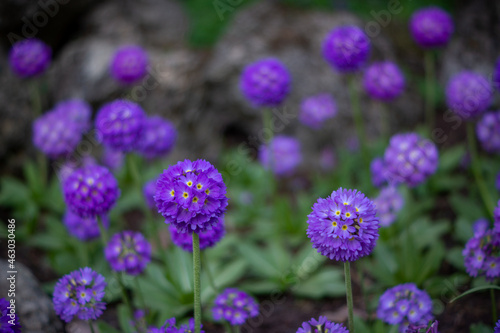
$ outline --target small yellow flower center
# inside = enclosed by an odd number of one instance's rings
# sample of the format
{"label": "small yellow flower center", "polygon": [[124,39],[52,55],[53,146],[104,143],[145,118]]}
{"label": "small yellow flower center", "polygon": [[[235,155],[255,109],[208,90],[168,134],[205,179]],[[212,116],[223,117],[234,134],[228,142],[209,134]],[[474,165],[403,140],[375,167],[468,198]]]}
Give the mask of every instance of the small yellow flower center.
{"label": "small yellow flower center", "polygon": [[359,212],[359,209],[357,208],[355,208],[356,212]]}
{"label": "small yellow flower center", "polygon": [[477,259],[478,260],[480,261],[484,258],[482,256],[478,256]]}
{"label": "small yellow flower center", "polygon": [[174,196],[175,195],[175,191],[173,190],[170,192],[171,196]]}
{"label": "small yellow flower center", "polygon": [[190,195],[186,192],[184,192],[183,195],[184,198],[188,198],[189,196]]}
{"label": "small yellow flower center", "polygon": [[338,210],[334,213],[337,215],[340,215],[341,214],[340,210]]}
{"label": "small yellow flower center", "polygon": [[359,218],[359,223],[363,223],[363,219],[361,218]]}
{"label": "small yellow flower center", "polygon": [[191,187],[193,184],[193,182],[192,181],[188,181],[186,184]]}
{"label": "small yellow flower center", "polygon": [[348,226],[347,225],[343,225],[342,228],[342,230],[345,230],[343,231],[347,230]]}
{"label": "small yellow flower center", "polygon": [[338,222],[334,221],[332,222],[332,226],[337,227],[337,223]]}
{"label": "small yellow flower center", "polygon": [[81,294],[81,297],[85,297],[86,295],[83,291]]}
{"label": "small yellow flower center", "polygon": [[342,203],[345,205],[348,205],[348,203],[346,202]]}
{"label": "small yellow flower center", "polygon": [[348,211],[345,215],[346,217],[350,217],[351,215]]}
{"label": "small yellow flower center", "polygon": [[202,185],[201,184],[197,184],[196,186],[198,190],[202,189]]}
{"label": "small yellow flower center", "polygon": [[205,192],[207,195],[211,192],[210,191],[209,189],[206,189]]}
{"label": "small yellow flower center", "polygon": [[194,202],[192,203],[196,203],[200,200],[196,197],[194,197],[192,201]]}

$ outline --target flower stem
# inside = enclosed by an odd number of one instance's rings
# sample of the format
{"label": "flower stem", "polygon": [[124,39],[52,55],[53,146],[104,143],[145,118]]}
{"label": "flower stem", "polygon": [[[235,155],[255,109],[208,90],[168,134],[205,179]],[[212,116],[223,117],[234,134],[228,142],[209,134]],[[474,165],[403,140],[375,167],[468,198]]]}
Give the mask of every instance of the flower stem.
{"label": "flower stem", "polygon": [[219,289],[217,287],[208,263],[210,262],[206,259],[206,254],[203,252],[201,252],[201,258],[202,256],[204,263],[205,261],[205,271],[206,271],[210,286],[211,286],[215,293],[219,293]]}
{"label": "flower stem", "polygon": [[263,121],[264,131],[269,133],[269,138],[267,142],[265,142],[268,152],[268,161],[269,169],[272,175],[273,173],[274,157],[271,150],[271,146],[274,136],[274,134],[272,122],[272,110],[270,109],[264,109],[263,112]]}
{"label": "flower stem", "polygon": [[346,261],[344,264],[345,277],[346,293],[347,302],[348,310],[348,325],[349,331],[350,333],[354,333],[353,309],[353,305],[352,286],[351,281],[350,262]]}
{"label": "flower stem", "polygon": [[95,331],[93,327],[92,322],[89,320],[87,321],[90,328],[91,333],[95,333]]}
{"label": "flower stem", "polygon": [[228,322],[224,320],[223,323],[226,333],[233,333],[232,327]]}
{"label": "flower stem", "polygon": [[434,54],[432,50],[425,51],[425,111],[426,121],[428,126],[428,130],[431,131],[433,130],[435,115],[435,93],[434,89],[435,73],[435,59]]}
{"label": "flower stem", "polygon": [[493,325],[495,325],[498,319],[497,315],[496,302],[495,298],[494,289],[490,289],[490,294],[492,306],[492,307]]}
{"label": "flower stem", "polygon": [[200,333],[201,327],[201,282],[200,278],[201,262],[200,253],[199,238],[199,234],[192,232],[193,254],[193,264],[194,286],[194,309],[195,329],[195,333]]}
{"label": "flower stem", "polygon": [[135,282],[136,286],[136,292],[138,296],[139,300],[141,304],[142,305],[140,305],[143,310],[146,311],[146,303],[144,299],[144,297],[141,288],[139,280],[138,276],[134,277]]}

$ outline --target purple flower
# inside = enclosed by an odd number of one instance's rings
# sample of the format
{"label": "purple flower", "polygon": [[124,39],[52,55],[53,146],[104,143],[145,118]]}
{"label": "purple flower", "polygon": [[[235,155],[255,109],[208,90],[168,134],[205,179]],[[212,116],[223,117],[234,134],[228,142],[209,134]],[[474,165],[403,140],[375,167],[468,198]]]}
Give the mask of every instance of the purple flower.
{"label": "purple flower", "polygon": [[448,83],[446,89],[446,103],[449,108],[463,118],[466,119],[474,117],[482,113],[491,103],[493,90],[487,79],[481,75],[471,71],[462,71],[451,78]]}
{"label": "purple flower", "polygon": [[246,66],[243,71],[240,81],[240,88],[243,94],[254,107],[274,107],[280,105],[287,96],[290,90],[291,80],[290,74],[284,64],[277,59],[271,58],[265,58],[257,61]]}
{"label": "purple flower", "polygon": [[[225,233],[224,221],[223,217],[219,217],[219,222],[212,227],[212,229],[204,231],[199,233],[200,250],[207,248],[212,247],[220,241],[224,237]],[[188,252],[192,252],[193,249],[192,244],[192,233],[183,233],[179,232],[175,226],[170,225],[170,230],[172,242],[177,246]]]}
{"label": "purple flower", "polygon": [[84,133],[90,129],[91,123],[90,124],[92,110],[89,104],[83,100],[79,99],[72,99],[59,102],[54,108],[54,112],[60,116],[65,117],[74,122],[79,129],[81,133]]}
{"label": "purple flower", "polygon": [[299,119],[302,123],[316,130],[320,129],[323,124],[326,120],[335,116],[337,112],[336,102],[330,94],[325,93],[306,98],[302,101],[300,114]]}
{"label": "purple flower", "polygon": [[[83,218],[74,213],[68,209],[64,216],[63,221],[69,233],[73,236],[83,241],[89,241],[99,237],[100,235],[100,230],[96,216]],[[106,215],[102,215],[100,219],[106,229],[109,227],[109,220]]]}
{"label": "purple flower", "polygon": [[494,329],[494,333],[500,333],[500,320],[498,320],[496,324]]}
{"label": "purple flower", "polygon": [[500,59],[499,57],[496,63],[493,75],[493,85],[499,92],[500,90]]}
{"label": "purple flower", "polygon": [[320,162],[320,167],[325,171],[329,171],[335,168],[337,161],[334,151],[330,148],[328,147],[323,149],[322,149],[319,162]]}
{"label": "purple flower", "polygon": [[484,222],[479,221],[474,224],[474,236],[467,242],[463,251],[464,261],[467,273],[471,276],[475,277],[485,275],[487,280],[491,281],[500,276],[500,232],[498,229],[496,223],[494,229],[488,229],[484,230]]}
{"label": "purple flower", "polygon": [[500,232],[500,200],[497,202],[497,206],[494,210],[494,230],[498,232]]}
{"label": "purple flower", "polygon": [[9,54],[9,59],[10,65],[15,74],[23,78],[36,76],[42,74],[48,67],[50,63],[52,52],[51,48],[46,44],[40,40],[35,38],[25,39],[14,44]]}
{"label": "purple flower", "polygon": [[[279,176],[290,175],[300,163],[302,161],[302,157],[300,143],[298,140],[292,137],[283,135],[278,135],[273,138],[269,145],[262,145],[259,150],[259,162],[267,169],[271,163],[274,174]],[[269,157],[269,147],[272,153]]]}
{"label": "purple flower", "polygon": [[407,283],[396,286],[385,291],[380,297],[377,312],[377,317],[389,324],[394,325],[399,325],[399,332],[405,332],[409,324],[418,325],[427,324],[428,321],[433,319],[432,310],[432,302],[430,296],[423,290],[418,289],[416,285],[412,283]]}
{"label": "purple flower", "polygon": [[106,145],[113,149],[125,152],[133,150],[136,146],[142,134],[144,124],[146,117],[143,110],[138,104],[125,100],[116,100],[106,104],[99,110],[96,118],[95,125],[99,139]]}
{"label": "purple flower", "polygon": [[363,30],[355,26],[341,26],[332,30],[325,38],[322,48],[323,56],[330,65],[337,70],[343,72],[349,72],[356,71],[363,67],[367,61],[369,56],[371,47],[370,42]]}
{"label": "purple flower", "polygon": [[475,236],[481,236],[485,234],[488,231],[489,227],[489,222],[488,220],[484,218],[479,218],[481,219],[476,220],[473,225],[473,231]]}
{"label": "purple flower", "polygon": [[420,324],[422,325],[414,324],[409,324],[407,329],[406,329],[405,333],[420,333],[425,331],[425,333],[439,333],[438,328],[438,322],[436,319],[435,322],[434,320],[428,328],[428,324]]}
{"label": "purple flower", "polygon": [[363,84],[365,90],[372,98],[384,101],[389,101],[399,96],[403,91],[405,87],[405,79],[401,71],[397,65],[391,62],[388,61],[384,62],[380,62],[370,65],[364,73]]}
{"label": "purple flower", "polygon": [[69,273],[62,277],[55,285],[53,296],[53,301],[55,312],[64,322],[70,322],[75,315],[82,320],[95,320],[102,314],[106,307],[106,303],[102,302],[105,292],[106,283],[104,277],[87,267]]}
{"label": "purple flower", "polygon": [[404,199],[396,187],[392,186],[387,186],[381,190],[377,198],[374,199],[374,203],[376,207],[380,221],[380,225],[384,227],[390,226],[395,220],[399,211],[401,210],[404,204]]}
{"label": "purple flower", "polygon": [[19,322],[19,318],[16,312],[15,303],[11,304],[8,300],[4,298],[0,298],[0,333],[21,333],[21,326]]}
{"label": "purple flower", "polygon": [[333,260],[342,261],[354,261],[371,253],[375,245],[378,238],[379,221],[376,216],[376,208],[373,202],[362,193],[356,190],[348,190],[340,188],[325,199],[319,198],[312,208],[312,213],[308,215],[308,225],[307,234],[317,251]]}
{"label": "purple flower", "polygon": [[500,153],[500,110],[495,112],[489,112],[485,113],[477,123],[476,128],[476,134],[479,141],[481,145],[484,150],[490,153]]}
{"label": "purple flower", "polygon": [[349,333],[349,330],[342,325],[344,324],[338,324],[330,321],[324,316],[320,316],[318,320],[311,318],[311,320],[304,322],[300,328],[295,333]]}
{"label": "purple flower", "polygon": [[226,188],[221,175],[213,165],[204,160],[197,160],[193,162],[189,160],[186,160],[170,167],[161,174],[157,182],[155,201],[158,209],[165,219],[165,223],[171,223],[177,228],[179,232],[192,232],[199,233],[209,230],[219,222],[219,218],[223,216],[227,206],[228,200],[226,196]]}
{"label": "purple flower", "polygon": [[63,184],[63,190],[65,201],[68,206],[73,212],[82,217],[93,217],[105,214],[112,208],[120,194],[119,188],[116,180],[109,170],[104,167],[97,165],[90,165],[77,169],[67,177]]}
{"label": "purple flower", "polygon": [[144,123],[142,134],[137,145],[137,150],[144,156],[151,159],[152,158],[162,157],[168,154],[172,149],[175,143],[177,135],[177,132],[172,123],[159,116],[154,116],[146,119]]}
{"label": "purple flower", "polygon": [[500,190],[500,171],[498,174],[497,172],[496,181],[496,188],[499,192]]}
{"label": "purple flower", "polygon": [[259,307],[256,301],[251,296],[244,292],[235,288],[227,288],[214,299],[214,306],[212,309],[213,319],[219,321],[224,320],[235,326],[244,324],[248,318],[256,317],[259,312]]}
{"label": "purple flower", "polygon": [[103,153],[101,157],[102,164],[114,171],[118,170],[123,166],[125,154],[121,151],[120,150],[116,150],[107,146],[104,146]]}
{"label": "purple flower", "polygon": [[112,236],[105,249],[105,256],[111,267],[115,271],[119,272],[124,271],[130,275],[138,275],[142,273],[151,259],[151,245],[140,232],[130,231],[122,231]]}
{"label": "purple flower", "polygon": [[375,187],[380,187],[388,182],[388,178],[387,169],[384,162],[384,159],[380,157],[376,157],[378,158],[373,159],[370,165],[370,169],[372,178],[372,182]]}
{"label": "purple flower", "polygon": [[[177,328],[176,324],[176,320],[175,318],[171,318],[167,320],[166,320],[163,326],[159,328],[152,327],[148,329],[147,333],[190,333],[195,332],[195,322],[193,318],[189,318],[188,324],[185,324],[181,325]],[[200,333],[205,333],[205,331],[200,329]],[[201,328],[204,326],[202,325],[199,327]]]}
{"label": "purple flower", "polygon": [[110,70],[112,77],[122,84],[130,84],[135,82],[144,77],[147,71],[148,61],[148,56],[145,50],[138,46],[132,45],[122,47],[116,51],[111,62]]}
{"label": "purple flower", "polygon": [[387,178],[391,184],[404,183],[411,187],[417,186],[425,180],[436,171],[438,164],[438,152],[436,146],[429,140],[421,137],[415,133],[406,133],[404,134],[397,134],[392,137],[384,155],[384,162],[387,169]]}
{"label": "purple flower", "polygon": [[154,198],[156,190],[157,177],[147,182],[146,183],[143,188],[143,193],[147,206],[152,209],[156,207],[156,204]]}
{"label": "purple flower", "polygon": [[445,11],[438,7],[427,7],[414,12],[410,19],[409,26],[411,34],[414,39],[421,47],[430,48],[440,47],[446,45],[454,31],[454,25],[451,16]]}

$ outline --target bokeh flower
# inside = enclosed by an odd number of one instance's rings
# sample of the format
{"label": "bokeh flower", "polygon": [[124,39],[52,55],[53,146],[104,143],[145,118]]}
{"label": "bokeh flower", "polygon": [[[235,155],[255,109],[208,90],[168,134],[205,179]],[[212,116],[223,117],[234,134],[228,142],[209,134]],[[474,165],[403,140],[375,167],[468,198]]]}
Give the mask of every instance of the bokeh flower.
{"label": "bokeh flower", "polygon": [[387,176],[388,178],[387,169],[384,160],[382,157],[378,157],[374,159],[373,159],[370,165],[370,170],[371,174],[372,182],[375,187],[380,187],[388,182]]}
{"label": "bokeh flower", "polygon": [[[221,216],[218,223],[213,226],[212,229],[204,231],[199,233],[200,250],[203,250],[207,248],[212,247],[220,241],[224,237],[225,233],[224,220]],[[189,233],[180,233],[174,225],[170,225],[169,230],[170,230],[172,242],[177,246],[188,252],[192,252],[193,248],[192,243],[192,235]]]}
{"label": "bokeh flower", "polygon": [[157,178],[154,178],[145,183],[143,187],[143,195],[145,199],[145,201],[148,207],[152,209],[156,207],[156,204],[154,198],[156,190],[156,186]]}
{"label": "bokeh flower", "polygon": [[120,48],[116,51],[111,62],[110,69],[112,77],[122,84],[130,84],[139,80],[145,76],[147,72],[148,60],[148,55],[144,49],[135,45],[128,45]]}
{"label": "bokeh flower", "polygon": [[[63,221],[69,233],[73,236],[83,241],[89,241],[100,237],[100,231],[97,219],[95,216],[91,217],[86,217],[84,218],[79,216],[68,209],[63,217]],[[109,227],[109,218],[105,215],[101,215],[100,219],[105,229]]]}
{"label": "bokeh flower", "polygon": [[40,40],[35,38],[29,38],[15,43],[11,49],[9,55],[9,61],[11,68],[15,74],[23,78],[36,76],[42,74],[47,69],[50,64],[52,53],[51,48],[46,44]]}
{"label": "bokeh flower", "polygon": [[471,71],[463,71],[450,78],[446,87],[446,102],[448,107],[454,112],[463,118],[468,119],[479,115],[488,108],[492,100],[493,90],[490,84],[486,78],[479,74]]}
{"label": "bokeh flower", "polygon": [[500,110],[495,112],[488,112],[484,114],[476,124],[476,134],[482,148],[486,151],[490,153],[500,153]]}
{"label": "bokeh flower", "polygon": [[[148,328],[148,333],[191,333],[195,332],[195,322],[193,318],[189,318],[188,324],[183,324],[177,327],[176,320],[175,318],[171,318],[165,321],[164,325],[159,328],[153,327]],[[199,333],[206,333],[202,328]],[[202,325],[199,327],[201,328],[204,326]]]}
{"label": "bokeh flower", "polygon": [[371,47],[370,42],[363,30],[355,26],[341,26],[330,31],[323,42],[322,50],[323,56],[330,65],[337,70],[343,72],[349,72],[358,70],[365,65],[369,57]]}
{"label": "bokeh flower", "polygon": [[363,85],[365,90],[370,97],[378,100],[389,101],[401,95],[405,87],[405,79],[399,67],[393,62],[386,61],[384,62],[379,62],[371,64],[364,73],[363,80]]}
{"label": "bokeh flower", "polygon": [[422,48],[431,48],[440,47],[446,45],[450,39],[454,31],[454,25],[451,16],[445,11],[439,7],[431,6],[415,11],[410,18],[409,26],[412,37]]}
{"label": "bokeh flower", "polygon": [[378,196],[374,199],[374,203],[376,207],[378,214],[381,226],[386,227],[390,226],[395,220],[399,212],[402,208],[404,204],[404,199],[398,190],[395,186],[387,186],[381,190]]}
{"label": "bokeh flower", "polygon": [[484,225],[479,224],[475,226],[474,235],[466,244],[462,253],[464,257],[464,263],[468,274],[473,277],[481,276],[485,276],[487,280],[491,281],[500,276],[500,229],[499,231],[496,224],[494,229],[490,229],[484,230]]}
{"label": "bokeh flower", "polygon": [[118,170],[123,166],[125,157],[125,153],[119,150],[114,149],[104,145],[104,148],[102,153],[101,160],[102,164],[108,168],[114,171]]}
{"label": "bokeh flower", "polygon": [[301,104],[301,108],[299,116],[299,120],[304,124],[316,130],[320,129],[325,121],[335,116],[337,112],[337,106],[335,101],[331,95],[327,93],[323,93],[309,97],[303,100]]}
{"label": "bokeh flower", "polygon": [[[0,333],[21,333],[21,329],[22,327],[19,322],[19,318],[16,312],[15,303],[11,304],[8,300],[4,298],[0,298]],[[13,309],[14,314],[11,314],[11,310],[9,308]]]}
{"label": "bokeh flower", "polygon": [[256,317],[259,312],[259,307],[256,301],[251,296],[244,292],[235,288],[227,288],[214,299],[214,306],[212,309],[213,319],[219,321],[224,320],[235,326],[244,324],[248,318]]}
{"label": "bokeh flower", "polygon": [[138,275],[142,273],[151,259],[151,245],[140,232],[130,231],[126,230],[118,233],[112,236],[105,249],[105,256],[111,267],[115,271],[119,272],[123,271],[130,275]]}
{"label": "bokeh flower", "polygon": [[58,102],[53,109],[60,117],[65,117],[75,123],[81,133],[84,133],[90,129],[91,125],[91,121],[92,109],[88,103],[81,99],[70,99]]}
{"label": "bokeh flower", "polygon": [[494,333],[500,333],[500,318],[496,323],[494,330]]}
{"label": "bokeh flower", "polygon": [[137,145],[137,151],[144,156],[151,159],[165,156],[171,151],[174,146],[177,136],[177,132],[173,124],[167,120],[159,116],[153,116],[146,119],[144,123],[144,127],[140,138]]}
{"label": "bokeh flower", "polygon": [[303,322],[302,326],[295,333],[349,333],[349,330],[341,324],[338,324],[330,321],[324,316],[320,316],[319,319],[311,318],[309,321]]}
{"label": "bokeh flower", "polygon": [[[262,145],[259,150],[259,161],[267,170],[271,164],[274,173],[279,176],[282,176],[291,174],[301,162],[302,158],[300,142],[296,139],[292,137],[283,135],[279,135],[274,137],[268,145]],[[273,152],[270,155],[269,151]]]}

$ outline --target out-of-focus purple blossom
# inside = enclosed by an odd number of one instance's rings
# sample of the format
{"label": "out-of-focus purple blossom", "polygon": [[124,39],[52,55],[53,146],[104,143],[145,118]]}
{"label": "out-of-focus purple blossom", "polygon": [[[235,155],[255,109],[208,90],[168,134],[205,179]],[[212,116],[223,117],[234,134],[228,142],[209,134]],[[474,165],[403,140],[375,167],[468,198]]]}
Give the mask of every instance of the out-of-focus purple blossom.
{"label": "out-of-focus purple blossom", "polygon": [[328,34],[323,42],[322,50],[323,56],[325,59],[332,67],[341,72],[348,72],[357,71],[365,65],[369,57],[371,47],[370,42],[363,30],[355,26],[341,26],[334,29]]}
{"label": "out-of-focus purple blossom", "polygon": [[454,25],[451,16],[445,11],[439,7],[431,6],[415,11],[410,19],[409,26],[411,34],[414,39],[421,47],[430,48],[440,47],[446,45],[450,39],[454,31]]}
{"label": "out-of-focus purple blossom", "polygon": [[[63,218],[64,223],[69,233],[73,236],[83,241],[89,241],[98,238],[100,235],[100,231],[97,219],[96,217],[89,217],[83,218],[74,213],[68,209],[65,214]],[[104,227],[107,228],[109,227],[109,220],[106,215],[102,215],[100,219]]]}
{"label": "out-of-focus purple blossom", "polygon": [[493,75],[493,85],[499,92],[500,90],[500,59],[499,57],[496,63]]}
{"label": "out-of-focus purple blossom", "polygon": [[[191,333],[195,332],[195,322],[193,318],[190,318],[187,324],[180,325],[178,328],[176,325],[176,320],[175,318],[171,318],[167,320],[166,320],[164,324],[164,325],[159,328],[151,327],[148,329],[147,333]],[[205,333],[205,331],[201,329],[199,333]],[[201,328],[204,326],[202,325],[199,327]]]}
{"label": "out-of-focus purple blossom", "polygon": [[488,112],[483,115],[476,125],[476,134],[482,148],[486,151],[490,153],[500,153],[500,110],[495,112]]}
{"label": "out-of-focus purple blossom", "polygon": [[157,207],[154,198],[156,190],[156,186],[157,178],[156,178],[149,180],[143,187],[143,193],[147,206],[152,209]]}
{"label": "out-of-focus purple blossom", "polygon": [[259,312],[259,307],[256,301],[251,296],[244,292],[235,288],[227,288],[214,299],[214,306],[212,309],[213,318],[217,321],[224,320],[235,326],[244,324],[246,320],[257,316]]}
{"label": "out-of-focus purple blossom", "polygon": [[80,160],[76,159],[70,159],[65,161],[61,164],[56,164],[55,166],[56,170],[56,174],[62,185],[64,182],[74,171],[80,167],[85,166],[96,165],[97,163],[95,159],[90,155],[84,155]]}
{"label": "out-of-focus purple blossom", "polygon": [[399,212],[402,208],[404,204],[404,199],[398,190],[395,186],[389,186],[384,188],[383,188],[377,198],[374,199],[374,203],[376,207],[378,214],[381,226],[386,227],[390,226],[395,220]]}
{"label": "out-of-focus purple blossom", "polygon": [[479,220],[473,225],[474,235],[466,244],[462,253],[464,257],[464,263],[468,274],[473,277],[485,275],[487,280],[491,281],[500,276],[500,231],[497,227],[497,222],[493,229],[487,229],[488,225],[486,225],[487,230],[484,230],[485,225],[483,221]]}
{"label": "out-of-focus purple blossom", "polygon": [[439,333],[438,328],[438,321],[436,320],[432,322],[430,326],[422,324],[422,325],[413,324],[409,324],[407,329],[406,329],[405,333],[423,333],[425,330],[425,333]]}
{"label": "out-of-focus purple blossom", "polygon": [[323,149],[322,150],[320,154],[320,167],[325,171],[329,171],[333,170],[336,166],[337,165],[337,161],[336,156],[332,148],[328,147]]}
{"label": "out-of-focus purple blossom", "polygon": [[[224,219],[221,217],[218,223],[212,227],[212,229],[204,231],[199,233],[199,240],[200,250],[203,250],[207,248],[212,247],[218,243],[225,235]],[[170,230],[172,242],[177,246],[181,248],[186,251],[191,252],[193,251],[192,240],[192,233],[180,233],[174,225],[170,225],[169,230]]]}
{"label": "out-of-focus purple blossom", "polygon": [[347,140],[346,144],[348,151],[355,153],[359,151],[360,147],[360,145],[359,140],[357,136],[350,136]]}
{"label": "out-of-focus purple blossom", "polygon": [[11,68],[15,74],[23,78],[36,76],[42,74],[49,67],[52,55],[52,51],[50,47],[39,39],[33,38],[29,38],[18,42],[14,44],[9,53],[9,61]]}
{"label": "out-of-focus purple blossom", "polygon": [[324,316],[320,316],[319,319],[311,318],[309,321],[303,322],[302,326],[295,333],[349,333],[349,330],[341,324],[338,324],[330,321]]}
{"label": "out-of-focus purple blossom", "polygon": [[60,102],[56,104],[53,110],[57,114],[61,117],[65,117],[70,120],[74,122],[79,129],[81,133],[84,133],[90,129],[91,123],[91,118],[92,110],[89,104],[83,100],[79,99],[68,99]]}
{"label": "out-of-focus purple blossom", "polygon": [[451,77],[446,87],[446,102],[448,107],[462,118],[467,119],[472,118],[479,115],[489,107],[492,100],[493,90],[490,84],[486,78],[479,74],[471,71],[463,71]]}
{"label": "out-of-focus purple blossom", "polygon": [[148,55],[144,49],[135,45],[129,45],[122,47],[116,51],[111,62],[110,70],[112,77],[122,84],[131,84],[141,79],[146,75],[148,63]]}
{"label": "out-of-focus purple blossom", "polygon": [[374,159],[373,159],[370,165],[371,176],[372,178],[372,182],[375,187],[380,187],[388,182],[387,168],[385,166],[384,160],[382,157],[378,157]]}
{"label": "out-of-focus purple blossom", "polygon": [[496,232],[500,232],[500,200],[497,202],[497,206],[494,210],[494,229]]}
{"label": "out-of-focus purple blossom", "polygon": [[[298,140],[292,137],[283,135],[279,135],[274,137],[268,145],[262,145],[259,150],[259,161],[267,170],[271,164],[274,173],[279,176],[290,175],[302,161],[302,157],[300,143]],[[273,153],[269,155],[269,149]]]}
{"label": "out-of-focus purple blossom", "polygon": [[325,121],[335,116],[337,112],[337,106],[335,101],[330,94],[325,93],[306,98],[302,101],[300,114],[299,115],[299,120],[304,124],[316,130],[320,129]]}
{"label": "out-of-focus purple blossom", "polygon": [[22,326],[20,325],[19,318],[16,312],[16,304],[10,302],[15,301],[14,297],[10,299],[13,301],[9,301],[4,298],[0,298],[0,333],[21,333]]}
{"label": "out-of-focus purple blossom", "polygon": [[156,158],[165,156],[173,149],[177,136],[177,132],[172,123],[159,116],[152,116],[145,120],[142,134],[137,145],[137,151],[147,158]]}
{"label": "out-of-focus purple blossom", "polygon": [[490,225],[488,220],[485,218],[481,218],[477,220],[474,223],[472,228],[475,236],[481,236],[485,234],[489,228]]}
{"label": "out-of-focus purple blossom", "polygon": [[130,275],[138,275],[142,273],[151,259],[151,245],[140,232],[130,231],[123,231],[112,236],[105,249],[105,256],[111,267],[115,271],[119,272],[123,271]]}
{"label": "out-of-focus purple blossom", "polygon": [[363,86],[368,95],[373,98],[384,101],[390,101],[401,95],[405,87],[405,79],[399,67],[393,62],[386,61],[372,64],[366,70],[363,77]]}
{"label": "out-of-focus purple blossom", "polygon": [[105,145],[102,153],[101,160],[103,165],[114,171],[120,170],[123,165],[124,165],[125,153],[119,150],[114,149],[109,147]]}
{"label": "out-of-focus purple blossom", "polygon": [[500,320],[498,320],[496,324],[494,329],[494,333],[500,333]]}

